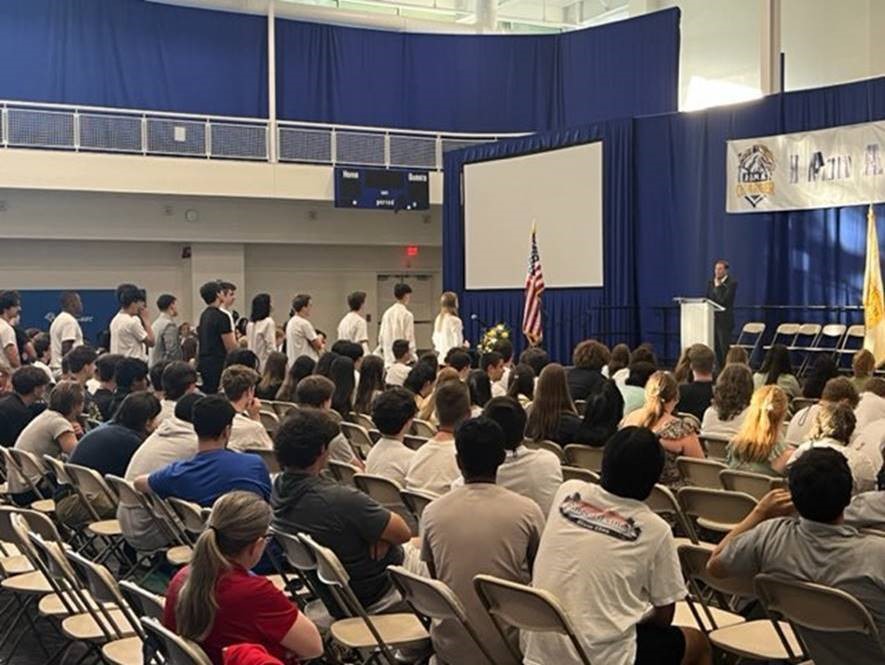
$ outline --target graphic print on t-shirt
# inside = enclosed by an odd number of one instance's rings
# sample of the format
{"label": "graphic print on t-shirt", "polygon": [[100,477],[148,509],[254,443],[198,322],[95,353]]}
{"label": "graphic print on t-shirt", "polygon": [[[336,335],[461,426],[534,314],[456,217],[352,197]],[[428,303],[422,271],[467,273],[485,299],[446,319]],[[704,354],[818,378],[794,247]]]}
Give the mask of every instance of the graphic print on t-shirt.
{"label": "graphic print on t-shirt", "polygon": [[635,542],[641,534],[641,528],[637,526],[633,518],[625,518],[613,510],[598,507],[583,500],[580,493],[565,497],[559,509],[560,513],[571,522],[583,528],[629,542]]}

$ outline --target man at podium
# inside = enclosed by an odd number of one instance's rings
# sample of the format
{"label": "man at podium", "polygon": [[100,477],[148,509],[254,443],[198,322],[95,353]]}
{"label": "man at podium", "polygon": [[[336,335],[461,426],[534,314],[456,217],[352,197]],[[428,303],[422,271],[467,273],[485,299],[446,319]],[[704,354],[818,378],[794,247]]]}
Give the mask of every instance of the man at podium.
{"label": "man at podium", "polygon": [[724,366],[725,358],[729,348],[734,324],[733,306],[737,287],[737,282],[728,273],[729,264],[725,259],[718,259],[714,265],[714,277],[708,283],[705,297],[724,307],[723,311],[717,311],[714,316],[715,338],[715,351],[720,371]]}

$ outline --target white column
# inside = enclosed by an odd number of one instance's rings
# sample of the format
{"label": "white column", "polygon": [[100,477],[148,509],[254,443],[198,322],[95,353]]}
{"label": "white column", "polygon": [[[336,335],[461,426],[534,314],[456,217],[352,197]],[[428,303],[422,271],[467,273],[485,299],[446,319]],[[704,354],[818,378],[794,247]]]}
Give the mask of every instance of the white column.
{"label": "white column", "polygon": [[268,118],[269,128],[268,157],[270,162],[274,163],[278,161],[276,139],[277,133],[276,90],[275,25],[275,0],[268,0],[267,27],[267,60],[268,82]]}
{"label": "white column", "polygon": [[760,87],[763,94],[771,94],[781,92],[781,64],[780,60],[781,48],[781,0],[760,0],[761,30],[760,38],[761,46],[760,73]]}
{"label": "white column", "polygon": [[200,288],[204,283],[215,280],[229,281],[237,286],[237,298],[234,307],[241,315],[248,314],[249,304],[245,280],[245,252],[244,245],[239,243],[191,243],[191,283],[193,302],[192,318],[196,324],[205,306],[199,292]]}
{"label": "white column", "polygon": [[492,33],[497,32],[497,0],[476,0],[476,31],[480,33]]}
{"label": "white column", "polygon": [[[661,9],[662,3],[666,0],[628,0],[628,13],[630,17],[635,17]],[[675,3],[667,3],[671,5]]]}

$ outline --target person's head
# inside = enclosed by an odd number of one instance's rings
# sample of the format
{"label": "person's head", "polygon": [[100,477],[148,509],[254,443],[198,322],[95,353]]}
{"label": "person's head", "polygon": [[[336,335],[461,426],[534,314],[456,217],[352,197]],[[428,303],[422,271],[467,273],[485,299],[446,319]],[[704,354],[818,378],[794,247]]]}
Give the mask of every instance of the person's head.
{"label": "person's head", "polygon": [[793,373],[790,353],[786,346],[782,344],[774,344],[768,351],[759,372],[765,376],[765,384],[776,384],[781,375],[790,375]]}
{"label": "person's head", "polygon": [[702,379],[707,379],[712,380],[713,368],[715,360],[715,354],[711,348],[703,344],[696,344],[691,347],[689,356],[690,358],[690,368],[694,376],[695,380]]}
{"label": "person's head", "polygon": [[614,434],[605,445],[602,462],[601,485],[607,492],[622,497],[642,501],[648,498],[654,486],[659,480],[664,466],[665,454],[657,436],[649,429],[642,427],[625,427]]}
{"label": "person's head", "polygon": [[317,375],[329,378],[331,374],[331,367],[332,363],[339,355],[333,352],[328,352],[321,355],[315,366],[314,373]]}
{"label": "person's head", "polygon": [[253,296],[249,320],[255,322],[261,321],[269,317],[271,313],[271,298],[269,293],[260,293]]}
{"label": "person's head", "polygon": [[41,368],[30,366],[24,366],[15,370],[11,375],[12,388],[15,393],[27,403],[32,403],[42,399],[50,382],[46,373]]}
{"label": "person's head", "polygon": [[869,350],[862,349],[854,354],[852,361],[852,367],[853,373],[856,378],[866,378],[872,376],[875,366],[875,358]]}
{"label": "person's head", "polygon": [[188,362],[196,359],[198,351],[198,341],[195,335],[191,335],[182,338],[181,344],[182,354],[182,359]]}
{"label": "person's head", "polygon": [[333,361],[331,368],[331,379],[336,386],[332,397],[332,408],[338,412],[342,417],[348,417],[353,408],[352,400],[356,388],[354,362],[350,357],[340,356]]}
{"label": "person's head", "polygon": [[298,356],[287,371],[285,380],[276,398],[283,401],[294,402],[296,399],[296,388],[303,379],[313,374],[317,362],[309,356]]}
{"label": "person's head", "polygon": [[0,291],[0,316],[8,321],[15,319],[19,315],[21,308],[21,300],[18,291],[7,290],[5,291]]}
{"label": "person's head", "polygon": [[510,365],[512,361],[514,349],[512,343],[509,339],[503,339],[496,342],[493,347],[493,350],[501,355],[505,365]]}
{"label": "person's head", "polygon": [[90,346],[84,345],[73,347],[64,357],[67,364],[69,373],[78,380],[83,383],[92,378],[95,372],[96,367],[97,355],[95,349]]}
{"label": "person's head", "polygon": [[185,395],[176,401],[174,413],[175,417],[192,425],[193,417],[193,411],[194,405],[198,400],[203,398],[202,394],[198,392],[192,392]]}
{"label": "person's head", "polygon": [[645,361],[633,361],[629,367],[629,372],[628,377],[625,382],[626,385],[642,388],[644,389],[649,379],[657,370],[656,364]]}
{"label": "person's head", "polygon": [[587,399],[583,420],[587,438],[596,444],[603,445],[617,429],[619,423],[623,417],[624,405],[623,395],[613,380],[608,379],[604,381],[599,390],[589,395]]}
{"label": "person's head", "polygon": [[176,296],[169,294],[163,294],[158,297],[156,303],[157,307],[160,312],[164,313],[174,319],[178,314],[178,302]]}
{"label": "person's head", "polygon": [[810,434],[810,439],[817,440],[827,438],[832,439],[843,445],[847,445],[856,427],[856,418],[852,409],[849,405],[843,402],[832,403],[828,402],[821,402],[817,411],[814,424]]}
{"label": "person's head", "polygon": [[462,349],[452,349],[446,356],[445,361],[446,365],[456,370],[464,381],[470,371],[471,361],[469,354]]}
{"label": "person's head", "polygon": [[347,357],[356,365],[360,364],[364,355],[364,350],[362,345],[346,340],[338,340],[332,346],[331,351],[337,355]]}
{"label": "person's head", "polygon": [[329,379],[325,377],[317,375],[313,375],[303,378],[297,385],[295,395],[295,399],[296,403],[302,406],[324,409],[330,407],[332,398],[335,388],[335,384]]}
{"label": "person's head", "polygon": [[754,388],[752,373],[748,366],[743,364],[727,364],[716,380],[712,402],[720,421],[730,421],[744,411],[749,405],[753,394]]}
{"label": "person's head", "polygon": [[435,379],[435,371],[423,363],[418,363],[411,370],[404,381],[403,387],[409,390],[416,396],[425,397],[431,393]]}
{"label": "person's head", "polygon": [[520,362],[511,372],[509,377],[508,396],[517,398],[521,395],[530,401],[534,400],[534,389],[536,376],[531,366]]}
{"label": "person's head", "polygon": [[852,408],[856,408],[859,402],[859,395],[856,388],[852,382],[845,377],[836,377],[827,381],[822,391],[820,401],[823,403],[844,403],[848,405]]}
{"label": "person's head", "polygon": [[519,401],[509,396],[494,398],[487,403],[483,411],[484,416],[493,420],[500,426],[503,432],[503,445],[508,450],[515,450],[524,440],[527,418],[526,413]]}
{"label": "person's head", "polygon": [[480,416],[462,422],[455,431],[456,462],[466,482],[476,481],[495,482],[498,467],[505,461],[504,432],[496,421],[486,416]]}
{"label": "person's head", "polygon": [[365,304],[367,297],[367,293],[360,291],[351,292],[347,297],[347,304],[350,311],[359,313],[361,312]]}
{"label": "person's head", "polygon": [[96,375],[99,381],[113,389],[117,366],[124,356],[118,354],[114,354],[106,353],[99,356],[95,362]]}
{"label": "person's head", "polygon": [[253,351],[247,348],[235,348],[228,352],[225,358],[224,365],[225,368],[235,365],[240,365],[245,366],[257,371],[260,364],[258,357]]}
{"label": "person's head", "polygon": [[573,364],[579,368],[600,371],[609,361],[611,357],[609,349],[603,344],[595,340],[585,340],[577,345],[573,354]]}
{"label": "person's head", "polygon": [[408,364],[411,360],[410,344],[408,340],[400,339],[394,341],[392,345],[392,351],[395,361],[405,364]]}
{"label": "person's head", "polygon": [[435,351],[429,351],[422,353],[418,359],[418,363],[427,365],[434,373],[435,376],[439,368],[439,361],[438,356]]}
{"label": "person's head", "polygon": [[368,355],[363,360],[360,371],[360,375],[354,402],[354,410],[359,413],[369,413],[372,408],[372,401],[376,393],[384,390],[384,359],[375,355]]}
{"label": "person's head", "polygon": [[128,392],[135,392],[147,389],[149,369],[147,363],[140,359],[127,357],[122,357],[117,364],[115,369],[114,378],[117,390]]}
{"label": "person's head", "polygon": [[396,300],[405,305],[407,305],[411,299],[412,289],[407,283],[399,283],[394,286],[394,296]]}
{"label": "person's head", "polygon": [[164,372],[170,361],[160,360],[150,367],[149,374],[149,386],[153,391],[153,392],[162,394],[164,390],[162,379]]}
{"label": "person's head", "polygon": [[482,355],[480,361],[480,369],[487,374],[491,381],[495,382],[499,381],[503,377],[505,364],[502,356],[497,351],[492,351]]}
{"label": "person's head", "polygon": [[287,360],[286,354],[276,351],[271,351],[267,356],[259,385],[263,389],[267,389],[273,386],[280,387],[284,381],[286,376]]}
{"label": "person's head", "polygon": [[838,369],[836,363],[832,357],[827,354],[822,354],[817,357],[810,373],[805,382],[803,389],[803,397],[814,399],[820,398],[826,383],[831,379],[839,375]]}
{"label": "person's head", "polygon": [[729,265],[727,261],[723,259],[718,259],[714,264],[714,275],[717,280],[720,280],[726,276],[728,271]]}
{"label": "person's head", "polygon": [[652,364],[657,370],[658,364],[658,360],[650,343],[643,343],[633,350],[631,357],[631,363],[646,362]]}
{"label": "person's head", "polygon": [[466,385],[459,381],[449,381],[439,386],[435,392],[437,415],[440,430],[452,432],[461,421],[470,417],[471,408],[469,391]]}
{"label": "person's head", "polygon": [[206,305],[217,305],[221,304],[221,295],[222,291],[220,282],[216,280],[204,283],[200,288],[200,295]]}
{"label": "person's head", "polygon": [[146,296],[145,291],[134,285],[123,285],[118,288],[118,298],[121,310],[131,314],[137,313],[145,304]]}
{"label": "person's head", "polygon": [[383,436],[394,438],[399,437],[407,433],[415,416],[417,411],[414,397],[411,392],[403,388],[395,387],[378,395],[372,405],[372,420]]}
{"label": "person's head", "polygon": [[549,364],[550,360],[548,353],[543,349],[539,347],[531,347],[521,352],[518,363],[530,365],[536,376],[540,376],[543,369]]}
{"label": "person's head", "polygon": [[145,436],[151,433],[156,427],[155,419],[160,414],[161,408],[160,403],[156,396],[146,391],[138,391],[126,396],[114,415],[113,422]]}
{"label": "person's head", "polygon": [[183,361],[173,361],[168,364],[163,371],[162,376],[162,386],[165,399],[172,401],[177,401],[187,394],[196,391],[197,374],[195,369],[189,364]]}
{"label": "person's head", "polygon": [[33,338],[32,342],[37,359],[45,363],[48,363],[50,359],[51,339],[49,333],[41,332]]}
{"label": "person's head", "polygon": [[788,411],[789,401],[785,392],[777,386],[769,384],[761,387],[753,393],[747,413],[742,424],[732,442],[734,457],[741,461],[763,463],[768,462],[773,449],[782,438],[782,426]]}
{"label": "person's head", "polygon": [[441,295],[440,302],[440,309],[441,313],[445,313],[457,316],[458,314],[459,304],[457,295],[453,292],[445,292]]}
{"label": "person's head", "polygon": [[274,452],[280,466],[285,469],[300,470],[310,470],[317,474],[324,468],[328,457],[328,448],[331,442],[340,432],[340,427],[329,414],[320,410],[308,409],[293,411],[283,420],[274,436]]}
{"label": "person's head", "polygon": [[733,345],[729,349],[726,355],[725,364],[727,366],[733,364],[737,364],[749,366],[749,357],[745,348]]}
{"label": "person's head", "polygon": [[613,377],[616,372],[629,367],[631,360],[631,355],[629,347],[625,343],[620,343],[611,348],[611,354],[608,366],[609,377]]}
{"label": "person's head", "polygon": [[220,295],[223,307],[228,310],[230,310],[235,302],[237,286],[229,281],[220,280],[219,282],[221,291]]}
{"label": "person's head", "polygon": [[227,398],[221,395],[211,395],[202,397],[195,401],[191,410],[194,429],[200,442],[208,444],[213,444],[217,447],[225,447],[229,438],[232,422],[237,412]]}
{"label": "person's head", "polygon": [[843,512],[851,501],[853,485],[852,473],[845,456],[837,450],[823,447],[810,449],[799,457],[790,467],[788,473],[789,488],[793,504],[800,516],[811,521],[832,524],[841,522]]}
{"label": "person's head", "polygon": [[188,574],[176,601],[175,612],[177,632],[185,638],[198,642],[206,638],[212,628],[219,605],[216,596],[216,587],[220,576],[236,565],[248,570],[256,565],[264,554],[272,513],[270,506],[258,495],[245,491],[234,491],[221,496],[214,504],[208,520],[207,528],[201,533],[194,546]]}
{"label": "person's head", "polygon": [[479,369],[473,370],[469,373],[467,383],[470,395],[472,405],[483,408],[492,397],[491,381],[489,374]]}
{"label": "person's head", "polygon": [[679,390],[677,382],[673,374],[665,371],[656,371],[649,378],[645,386],[645,393],[644,416],[641,422],[641,426],[651,428],[655,426],[665,414],[671,413],[679,399]]}
{"label": "person's head", "polygon": [[58,383],[49,394],[48,409],[58,413],[69,420],[73,420],[81,414],[85,401],[85,388],[79,383],[75,381],[63,380]]}
{"label": "person's head", "polygon": [[535,388],[533,404],[527,423],[527,437],[536,440],[555,439],[564,412],[575,414],[577,413],[569,392],[566,373],[562,365],[555,363],[550,363],[542,370]]}
{"label": "person's head", "polygon": [[866,383],[864,387],[864,392],[868,392],[880,397],[885,398],[885,379],[877,377],[871,377]]}
{"label": "person's head", "polygon": [[77,292],[71,291],[63,291],[60,296],[60,304],[62,311],[66,312],[77,318],[79,316],[83,313],[83,307],[81,297]]}
{"label": "person's head", "polygon": [[311,296],[306,294],[297,294],[293,300],[292,304],[292,308],[295,313],[296,314],[302,317],[309,317],[311,310]]}
{"label": "person's head", "polygon": [[238,404],[241,402],[249,403],[254,397],[256,387],[260,379],[259,374],[253,368],[242,365],[231,365],[224,370],[221,377],[221,386],[224,393],[228,400],[233,404]]}

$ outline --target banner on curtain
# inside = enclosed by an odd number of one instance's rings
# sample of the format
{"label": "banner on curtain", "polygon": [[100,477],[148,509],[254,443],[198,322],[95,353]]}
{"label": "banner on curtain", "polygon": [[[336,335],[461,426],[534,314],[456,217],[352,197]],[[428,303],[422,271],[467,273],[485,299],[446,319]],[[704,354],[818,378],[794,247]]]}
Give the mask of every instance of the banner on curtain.
{"label": "banner on curtain", "polygon": [[733,213],[811,209],[862,205],[882,200],[885,193],[885,122],[874,122],[815,131],[727,141],[727,167],[726,212]]}

